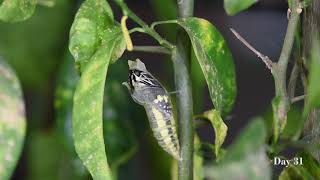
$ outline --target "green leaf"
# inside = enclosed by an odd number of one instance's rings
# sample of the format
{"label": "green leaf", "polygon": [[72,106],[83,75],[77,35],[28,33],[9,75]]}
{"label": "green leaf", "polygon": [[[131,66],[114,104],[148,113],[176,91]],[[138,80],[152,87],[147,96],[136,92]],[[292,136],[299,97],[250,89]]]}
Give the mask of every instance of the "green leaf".
{"label": "green leaf", "polygon": [[259,0],[240,0],[242,1],[238,0],[224,0],[224,8],[226,11],[228,15],[234,15],[248,8],[252,5],[258,1]]}
{"label": "green leaf", "polygon": [[[320,177],[320,163],[315,160],[311,154],[304,152],[298,154],[294,157],[299,158],[301,158],[302,160],[302,164],[300,164],[300,159],[298,159],[296,162],[299,164],[293,164],[285,168],[281,173],[279,177],[279,180],[284,180],[299,179],[303,180],[316,179]],[[294,163],[295,161],[291,162]]]}
{"label": "green leaf", "polygon": [[56,119],[56,125],[58,133],[60,140],[69,153],[75,153],[74,148],[72,136],[72,116],[73,98],[75,89],[77,84],[79,80],[79,77],[76,72],[74,66],[74,62],[71,54],[67,53],[67,54],[60,66],[57,79],[55,93],[55,99],[54,103]]}
{"label": "green leaf", "polygon": [[108,68],[110,60],[115,49],[116,44],[123,40],[122,36],[115,36],[114,39],[106,42],[99,48],[85,67],[84,67],[82,75],[76,89],[74,97],[73,118],[73,136],[76,150],[80,158],[91,174],[94,179],[112,179],[105,151],[105,147],[103,135],[103,101],[105,82]]}
{"label": "green leaf", "polygon": [[[301,130],[303,129],[304,118],[302,116],[302,108],[298,105],[292,104],[287,114],[287,123],[281,135],[281,138],[287,139],[296,140],[299,138]],[[270,135],[274,132],[272,132],[273,114],[271,107],[268,107],[267,111],[265,112],[263,116],[266,121],[268,132],[269,136]]]}
{"label": "green leaf", "polygon": [[127,91],[121,84],[122,80],[127,78],[127,74],[122,73],[127,69],[127,61],[123,61],[120,63],[114,64],[110,70],[106,84],[107,84],[105,88],[103,121],[104,129],[104,134],[107,154],[108,156],[108,161],[114,175],[117,174],[118,168],[121,165],[125,163],[134,155],[137,150],[137,145],[138,143],[134,131],[132,123],[133,119],[130,113],[130,109],[131,105],[128,100],[129,98]]}
{"label": "green leaf", "polygon": [[230,51],[223,37],[215,27],[208,21],[203,19],[197,18],[187,18],[183,19],[179,19],[177,23],[183,27],[189,35],[194,51],[202,70],[208,85],[209,90],[212,101],[215,107],[221,112],[225,113],[229,112],[232,108],[235,99],[236,93],[235,71],[234,66],[233,59]]}
{"label": "green leaf", "polygon": [[[122,73],[127,69],[126,61],[121,61],[120,63],[114,64],[108,73],[107,86],[105,87],[103,113],[103,124],[105,141],[109,164],[113,174],[113,176],[116,176],[118,167],[128,161],[137,150],[137,141],[134,134],[131,122],[130,109],[130,105],[128,99],[128,94],[121,84],[122,80],[128,76]],[[74,67],[73,57],[68,53],[64,61],[61,65],[58,76],[55,100],[55,106],[57,121],[57,129],[59,133],[60,141],[68,152],[68,154],[72,160],[73,173],[81,177],[85,176],[87,172],[78,167],[78,157],[74,149],[72,135],[71,120],[72,116],[73,96],[79,78]]]}
{"label": "green leaf", "polygon": [[[42,6],[37,6],[37,10],[33,16],[26,23],[6,23],[0,22],[0,53],[15,70],[23,87],[29,90],[37,90],[37,94],[41,94],[38,92],[49,92],[50,85],[51,82],[47,79],[52,79],[54,73],[57,66],[61,59],[61,55],[65,53],[65,41],[68,37],[68,31],[69,24],[74,15],[70,11],[74,6],[74,2],[63,0],[55,0],[55,6],[51,8],[47,8]],[[40,125],[40,123],[29,121],[33,124]],[[35,102],[30,106],[37,106]],[[34,125],[29,124],[32,128]],[[36,99],[32,99],[33,103]]]}
{"label": "green leaf", "polygon": [[4,0],[0,6],[0,20],[7,22],[18,22],[23,21],[31,17],[35,10],[36,5],[37,1],[35,0]]}
{"label": "green leaf", "polygon": [[210,121],[213,128],[214,128],[215,134],[215,154],[218,159],[219,159],[219,156],[220,148],[224,141],[226,137],[228,128],[224,122],[220,115],[220,112],[216,110],[209,110],[211,111],[207,111],[203,114],[205,118],[206,118]]}
{"label": "green leaf", "polygon": [[85,0],[81,6],[76,15],[70,31],[70,36],[69,49],[79,67],[81,73],[85,67],[80,67],[86,65],[97,50],[101,45],[104,37],[107,32],[107,35],[109,30],[115,26],[114,23],[112,10],[106,0]]}
{"label": "green leaf", "polygon": [[298,154],[298,157],[301,157],[303,161],[303,165],[314,178],[319,178],[320,176],[320,163],[312,156],[313,155],[306,152],[303,152]]}
{"label": "green leaf", "polygon": [[319,60],[320,54],[320,41],[318,40],[314,40],[313,45],[311,52],[311,61],[309,78],[308,93],[307,102],[305,110],[305,113],[309,112],[311,108],[316,107],[320,107],[320,88],[318,80],[320,76],[320,58]]}
{"label": "green leaf", "polygon": [[269,161],[265,153],[265,149],[264,145],[266,137],[266,133],[265,126],[262,119],[256,118],[244,129],[240,135],[230,147],[229,146],[225,156],[218,165],[211,165],[206,167],[205,170],[206,177],[210,179],[225,179],[234,180],[241,179],[262,180],[266,180],[271,179],[271,170],[269,166]]}
{"label": "green leaf", "polygon": [[287,114],[286,114],[284,109],[286,105],[282,98],[284,97],[277,96],[275,97],[274,97],[272,101],[273,117],[273,141],[276,142],[277,142],[281,134],[286,126],[287,120]]}
{"label": "green leaf", "polygon": [[194,174],[193,172],[194,178],[192,179],[197,180],[203,180],[204,178],[204,170],[203,165],[204,161],[201,152],[200,154],[201,143],[200,138],[196,135],[195,134],[194,141],[194,148],[195,150],[193,159],[194,161]]}
{"label": "green leaf", "polygon": [[4,62],[0,58],[0,179],[9,179],[15,167],[20,155],[22,149],[25,136],[26,128],[25,110],[24,105],[22,93],[19,81],[16,76],[12,69]]}
{"label": "green leaf", "polygon": [[[175,0],[154,0],[150,1],[152,8],[153,11],[157,18],[157,20],[163,21],[164,20],[176,19],[177,15],[177,5]],[[166,38],[166,39],[174,41],[176,38],[177,27],[175,25],[167,24],[162,24],[164,25],[159,27],[159,28],[164,34]]]}
{"label": "green leaf", "polygon": [[279,177],[279,180],[290,180],[294,179],[303,180],[309,180],[313,179],[310,173],[302,166],[289,165],[289,166],[284,169],[281,173]]}

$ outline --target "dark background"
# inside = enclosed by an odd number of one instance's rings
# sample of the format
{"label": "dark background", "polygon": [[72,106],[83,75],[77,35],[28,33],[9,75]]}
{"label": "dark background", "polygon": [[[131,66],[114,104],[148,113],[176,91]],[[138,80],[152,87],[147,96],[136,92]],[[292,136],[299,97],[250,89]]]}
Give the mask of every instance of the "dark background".
{"label": "dark background", "polygon": [[[0,53],[16,70],[23,86],[28,119],[28,134],[23,153],[16,170],[13,179],[51,179],[56,172],[48,170],[57,168],[55,160],[42,164],[42,160],[54,156],[61,157],[58,146],[56,149],[44,149],[34,144],[34,135],[30,131],[40,131],[44,134],[52,132],[55,126],[54,99],[54,93],[57,71],[67,52],[68,34],[75,13],[81,2],[57,0],[56,6],[52,8],[38,6],[34,15],[30,20],[21,23],[11,24],[0,23]],[[222,0],[195,0],[194,16],[207,19],[217,27],[225,38],[233,55],[237,74],[237,97],[234,108],[231,114],[226,120],[229,129],[224,147],[228,146],[251,118],[265,113],[270,106],[271,99],[274,95],[274,87],[271,73],[260,60],[234,37],[229,28],[234,28],[255,47],[273,60],[277,60],[280,53],[287,23],[287,2],[283,0],[262,0],[248,10],[233,16],[228,16],[224,10]],[[166,179],[168,175],[159,173],[152,168],[152,164],[163,164],[159,162],[152,162],[146,154],[150,153],[150,147],[144,142],[149,141],[151,134],[149,129],[148,132],[139,137],[139,149],[137,155],[125,165],[120,170],[132,176],[120,174],[121,179]],[[170,91],[174,91],[173,82],[173,77],[170,59],[163,54],[125,53],[123,60],[139,58],[144,61],[149,70],[167,86]],[[149,23],[161,18],[174,14],[166,4],[162,4],[155,15],[155,3],[151,0],[127,0],[128,6],[140,17]],[[206,88],[194,90],[193,98],[198,103],[195,107],[195,114],[213,108]],[[146,35],[142,34],[133,34],[133,41],[135,45],[156,45],[156,42]],[[213,142],[214,134],[210,126],[205,126],[198,130],[203,141]],[[169,27],[164,30],[160,28],[161,34],[169,34],[169,39],[174,40],[174,27]],[[120,10],[114,3],[110,2],[116,18],[119,22],[122,15]],[[133,27],[136,25],[130,21],[128,27]],[[52,143],[56,143],[53,137]],[[40,148],[35,150],[36,146]]]}

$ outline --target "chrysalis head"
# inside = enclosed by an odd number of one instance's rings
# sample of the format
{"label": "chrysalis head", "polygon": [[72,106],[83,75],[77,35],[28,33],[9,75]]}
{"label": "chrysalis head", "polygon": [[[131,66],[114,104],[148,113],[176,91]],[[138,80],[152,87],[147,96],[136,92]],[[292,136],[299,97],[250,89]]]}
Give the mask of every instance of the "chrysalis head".
{"label": "chrysalis head", "polygon": [[161,86],[159,82],[148,72],[143,62],[142,62],[138,59],[135,60],[137,61],[128,61],[129,68],[129,72],[128,81],[123,83],[131,92],[131,93],[135,90],[137,89],[153,87],[157,87],[161,88]]}

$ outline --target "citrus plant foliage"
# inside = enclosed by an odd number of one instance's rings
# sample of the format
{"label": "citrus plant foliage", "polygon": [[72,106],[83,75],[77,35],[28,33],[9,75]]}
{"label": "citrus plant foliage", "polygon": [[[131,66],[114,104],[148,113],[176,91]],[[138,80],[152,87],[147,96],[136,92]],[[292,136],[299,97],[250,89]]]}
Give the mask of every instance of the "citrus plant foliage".
{"label": "citrus plant foliage", "polygon": [[20,84],[13,70],[0,58],[0,179],[9,179],[15,168],[15,166],[20,156],[25,136],[26,128],[26,124],[25,111]]}
{"label": "citrus plant foliage", "polygon": [[[127,77],[127,59],[124,53],[138,50],[167,54],[174,62],[179,48],[173,42],[176,36],[171,29],[183,31],[191,44],[191,66],[187,71],[192,77],[193,98],[203,97],[199,89],[206,85],[209,93],[213,108],[194,116],[192,127],[197,127],[198,120],[203,119],[212,126],[214,134],[214,143],[206,143],[201,141],[200,135],[195,133],[193,143],[187,144],[194,147],[193,157],[189,157],[193,163],[193,180],[210,179],[263,179],[267,180],[272,178],[270,159],[281,155],[282,150],[290,146],[301,148],[296,155],[303,158],[304,164],[298,167],[291,165],[284,168],[279,176],[280,180],[299,179],[314,179],[319,177],[320,167],[319,139],[320,125],[320,87],[317,81],[320,75],[320,42],[317,36],[313,39],[312,48],[307,52],[308,56],[296,58],[296,65],[299,66],[305,92],[305,103],[301,106],[292,106],[296,99],[289,94],[287,87],[296,87],[287,82],[287,66],[295,37],[299,54],[302,41],[300,32],[296,31],[302,9],[310,5],[311,1],[289,0],[290,10],[288,28],[279,62],[272,62],[267,56],[257,55],[267,64],[275,81],[276,95],[270,105],[272,112],[266,113],[265,118],[260,117],[252,118],[249,123],[239,134],[229,147],[224,148],[223,144],[230,131],[225,121],[231,114],[237,95],[236,73],[232,54],[224,37],[215,26],[213,22],[197,17],[177,18],[176,4],[169,0],[155,0],[150,3],[161,20],[148,25],[128,7],[124,0],[113,0],[122,12],[121,22],[117,22],[108,0],[85,0],[80,3],[69,32],[68,52],[59,69],[55,92],[56,131],[52,137],[47,137],[42,133],[33,133],[30,137],[37,137],[32,145],[37,146],[43,141],[48,144],[47,151],[57,151],[48,145],[61,143],[61,151],[66,152],[68,157],[67,161],[74,173],[72,177],[83,180],[88,175],[97,180],[111,180],[119,178],[119,167],[128,162],[137,150],[138,144],[137,135],[143,136],[146,114],[136,113],[137,109],[126,90],[121,84]],[[12,68],[0,58],[0,179],[10,179],[20,156],[26,132],[26,120],[23,95],[18,78]],[[0,22],[7,23],[21,22],[29,19],[37,10],[37,5],[43,5],[51,2],[44,0],[0,0]],[[258,0],[224,0],[224,7],[227,15],[234,15],[252,6]],[[160,168],[171,169],[172,179],[178,179],[178,166],[180,159],[168,161],[161,159],[170,157],[161,151],[155,161],[162,161],[158,165],[171,167],[157,167],[156,171],[162,172]],[[160,44],[154,47],[145,46],[137,47],[130,37],[134,33],[145,33]],[[9,57],[13,54],[22,54],[11,50],[0,42],[0,50],[4,49],[11,52],[3,54]],[[42,77],[19,77],[19,78],[44,82],[48,76]],[[310,132],[303,128],[304,122],[309,120],[313,123]],[[125,25],[127,18],[134,22],[134,27],[129,28]],[[156,30],[157,25],[163,28],[165,36],[159,34]],[[53,33],[48,39],[57,39],[59,33]],[[155,119],[160,119],[164,114],[154,113]],[[170,96],[159,96],[161,102]],[[49,74],[50,68],[45,68],[45,74]],[[0,29],[0,32],[5,31],[9,33],[10,29]],[[45,50],[54,49],[56,44]],[[25,66],[33,66],[28,61]],[[289,142],[281,145],[281,140]],[[14,30],[11,36],[17,37]],[[52,3],[63,3],[57,0]],[[168,7],[161,6],[164,2]],[[170,28],[168,24],[176,26]],[[29,42],[24,42],[22,47]]]}

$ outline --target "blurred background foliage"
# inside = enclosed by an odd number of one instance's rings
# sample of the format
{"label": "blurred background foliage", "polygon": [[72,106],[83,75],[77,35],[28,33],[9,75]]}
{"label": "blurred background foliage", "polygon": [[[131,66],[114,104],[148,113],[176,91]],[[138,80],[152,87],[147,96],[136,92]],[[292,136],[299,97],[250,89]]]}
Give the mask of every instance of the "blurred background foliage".
{"label": "blurred background foliage", "polygon": [[[33,16],[26,21],[17,23],[8,23],[0,22],[0,54],[15,70],[22,84],[26,105],[28,126],[27,135],[23,152],[12,179],[53,179],[90,179],[90,175],[83,166],[75,153],[72,141],[71,124],[72,97],[76,83],[79,77],[74,68],[73,60],[67,48],[70,27],[77,9],[82,1],[70,0],[52,0],[49,8],[47,3],[39,3]],[[260,49],[272,59],[277,59],[281,48],[286,26],[286,1],[270,0],[261,1],[249,9],[232,17],[227,15],[224,9],[222,0],[200,0],[195,2],[195,16],[207,19],[213,23],[223,34],[231,49],[236,65],[238,93],[236,103],[233,111],[226,121],[229,129],[225,146],[231,144],[252,117],[263,114],[269,128],[266,133],[260,136],[271,136],[271,120],[272,114],[270,104],[273,95],[273,81],[268,69],[263,66],[251,52],[244,48],[230,33],[229,28],[234,27],[250,42]],[[172,159],[157,144],[149,127],[143,108],[131,101],[125,88],[120,83],[127,80],[127,69],[126,60],[138,58],[143,60],[151,72],[165,84],[170,91],[174,91],[172,67],[169,57],[163,55],[139,53],[126,53],[118,62],[110,67],[105,95],[106,103],[104,107],[104,127],[105,131],[108,160],[115,175],[120,179],[170,179]],[[175,0],[129,0],[127,5],[142,18],[149,23],[158,20],[174,19],[177,14]],[[192,64],[192,79],[195,114],[211,109],[212,106],[202,73],[198,64],[193,59]],[[295,138],[301,124],[302,105],[298,103],[289,111],[288,124],[283,134],[284,138]],[[199,127],[198,132],[202,141],[212,143],[214,139],[211,125]],[[175,37],[176,27],[172,25],[166,25],[159,28],[160,33],[165,35],[169,40],[174,41]],[[156,43],[142,34],[133,34],[134,45]],[[118,22],[121,16],[120,9],[110,2]],[[285,155],[295,155],[296,147],[284,152]],[[274,168],[274,174],[280,174],[282,168]],[[282,176],[289,176],[293,173],[282,172]],[[297,93],[302,92],[303,88],[299,85]],[[257,142],[256,148],[260,148],[261,142]],[[135,25],[130,21],[128,27]],[[255,152],[258,157],[260,152]],[[240,136],[239,141],[244,138]]]}

